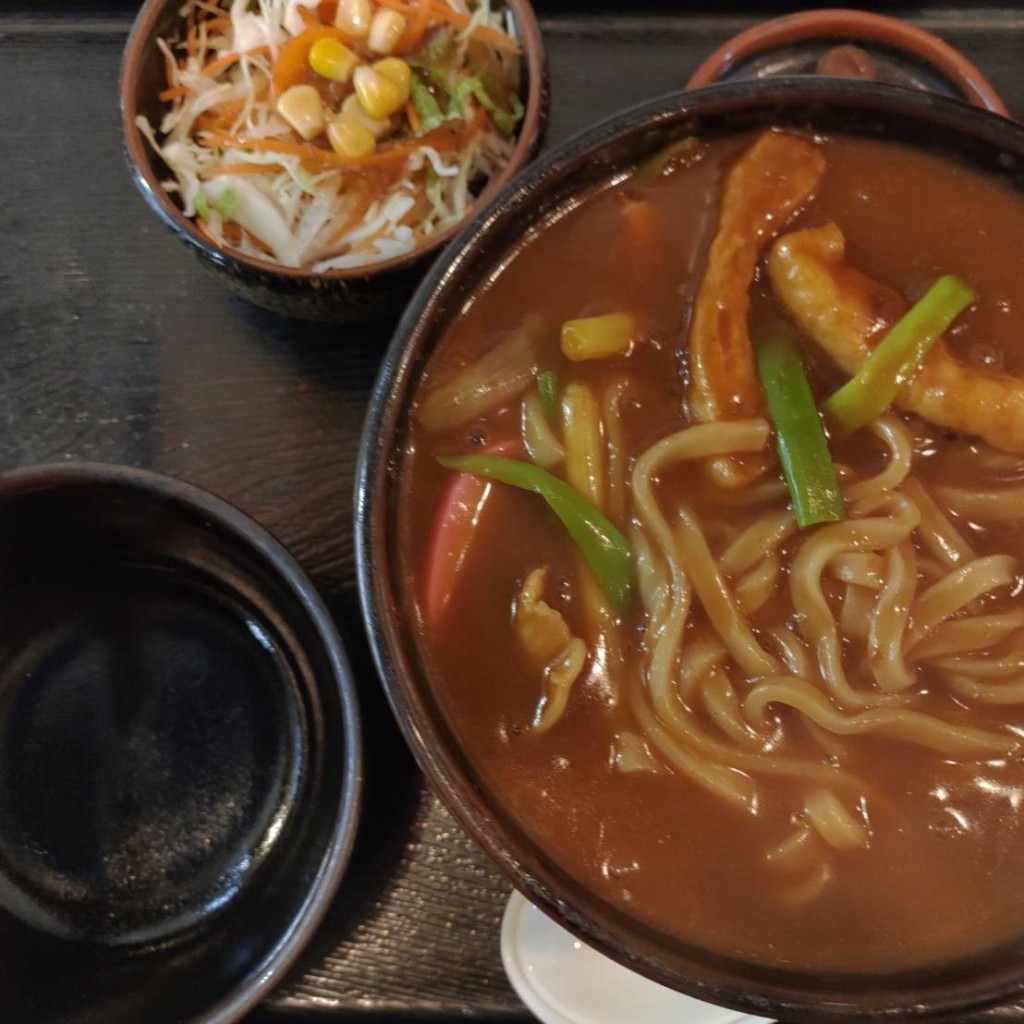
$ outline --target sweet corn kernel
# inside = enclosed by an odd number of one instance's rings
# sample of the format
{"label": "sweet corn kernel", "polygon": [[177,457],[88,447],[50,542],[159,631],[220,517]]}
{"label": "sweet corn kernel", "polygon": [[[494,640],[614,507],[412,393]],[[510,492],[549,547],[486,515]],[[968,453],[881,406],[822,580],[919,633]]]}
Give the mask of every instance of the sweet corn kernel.
{"label": "sweet corn kernel", "polygon": [[376,144],[374,136],[357,117],[344,113],[340,113],[331,119],[327,128],[327,137],[334,151],[341,156],[354,159],[366,156],[374,151]]}
{"label": "sweet corn kernel", "polygon": [[310,49],[308,60],[310,66],[315,73],[334,82],[343,83],[348,82],[359,59],[355,53],[335,38],[325,37],[316,41]]}
{"label": "sweet corn kernel", "polygon": [[306,141],[312,140],[323,132],[325,125],[323,106],[318,91],[311,85],[297,85],[286,90],[278,99],[277,110],[281,117]]}
{"label": "sweet corn kernel", "polygon": [[411,69],[408,63],[399,57],[386,57],[370,65],[374,70],[398,84],[405,94],[407,101],[409,93],[411,80]]}
{"label": "sweet corn kernel", "polygon": [[351,94],[344,101],[341,108],[341,113],[356,117],[376,139],[380,139],[391,127],[391,122],[387,119],[379,119],[371,117],[363,108],[356,94]]}
{"label": "sweet corn kernel", "polygon": [[563,354],[571,360],[576,361],[607,358],[625,352],[632,343],[636,328],[635,321],[631,315],[622,312],[567,321],[562,325],[560,342]]}
{"label": "sweet corn kernel", "polygon": [[399,110],[407,101],[409,93],[408,87],[404,88],[390,78],[367,66],[360,66],[354,71],[353,80],[356,95],[365,112],[375,118],[385,118]]}
{"label": "sweet corn kernel", "polygon": [[334,24],[353,39],[364,39],[369,35],[373,16],[373,10],[370,0],[339,0]]}
{"label": "sweet corn kernel", "polygon": [[381,54],[391,54],[405,30],[407,20],[399,13],[392,10],[379,10],[373,17],[370,28],[367,46],[371,51]]}

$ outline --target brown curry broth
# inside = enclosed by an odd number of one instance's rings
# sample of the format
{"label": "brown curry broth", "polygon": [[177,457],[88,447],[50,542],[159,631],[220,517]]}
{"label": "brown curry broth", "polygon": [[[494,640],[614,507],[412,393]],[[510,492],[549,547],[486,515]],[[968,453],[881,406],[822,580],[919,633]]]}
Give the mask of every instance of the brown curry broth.
{"label": "brown curry broth", "polygon": [[[429,675],[456,733],[485,785],[554,859],[601,896],[670,934],[738,957],[804,968],[886,972],[972,954],[1024,932],[1024,891],[1019,872],[1024,843],[1016,808],[1024,790],[1020,758],[1003,767],[958,766],[906,745],[868,737],[846,742],[848,767],[872,789],[870,849],[833,855],[834,878],[820,898],[800,910],[788,909],[780,898],[779,871],[765,863],[765,851],[791,833],[790,817],[808,784],[761,777],[758,815],[750,818],[665,768],[657,775],[623,775],[608,766],[615,731],[632,727],[628,711],[607,687],[578,684],[562,721],[546,736],[528,732],[541,686],[514,642],[509,609],[524,574],[538,565],[550,565],[549,598],[579,633],[585,632],[575,601],[555,584],[574,577],[574,556],[558,523],[536,496],[500,487],[477,531],[467,572],[461,575],[442,628],[419,635]],[[624,372],[633,382],[635,401],[625,412],[626,437],[631,457],[682,423],[678,351],[714,226],[718,185],[739,144],[733,140],[711,146],[704,161],[646,189],[662,213],[659,256],[635,256],[624,236],[617,189],[595,195],[531,241],[454,325],[428,370],[427,383],[477,350],[480,341],[515,326],[526,312],[542,311],[556,324],[572,316],[629,308],[641,318],[645,339],[626,359],[572,365],[561,356],[554,338],[544,365],[566,379],[602,382]],[[1024,370],[1016,311],[1024,309],[1024,202],[995,183],[941,160],[884,143],[839,138],[826,141],[830,171],[803,224],[834,218],[847,235],[851,261],[913,298],[940,272],[959,272],[976,286],[982,299],[956,332],[961,353],[999,359],[1012,371]],[[430,456],[517,434],[517,409],[511,407],[447,436],[426,436],[413,426],[403,472],[399,559],[410,589],[420,569],[439,495],[449,478]],[[731,518],[694,467],[661,484],[694,507],[704,523],[727,524]],[[956,479],[970,462],[970,445],[935,433],[934,454],[917,464],[926,480]],[[979,553],[1022,550],[1015,531],[975,532],[971,540]],[[977,712],[976,725],[1024,727],[1022,709],[997,707]],[[786,718],[787,753],[820,756],[804,730]],[[867,465],[880,457],[855,441],[835,446],[836,459]],[[757,284],[752,317],[755,322],[772,313],[772,302]],[[832,385],[835,371],[819,371],[818,391]],[[780,616],[784,593],[759,620]],[[638,624],[627,630],[631,650],[637,650]],[[937,692],[927,699],[948,708],[952,703]],[[950,792],[946,803],[933,794],[940,785]]]}

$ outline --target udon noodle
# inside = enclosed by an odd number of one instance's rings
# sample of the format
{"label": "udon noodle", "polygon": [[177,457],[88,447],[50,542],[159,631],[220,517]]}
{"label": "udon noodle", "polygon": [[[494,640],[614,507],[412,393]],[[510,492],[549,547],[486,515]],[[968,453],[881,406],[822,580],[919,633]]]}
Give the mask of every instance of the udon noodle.
{"label": "udon noodle", "polygon": [[[765,451],[771,432],[763,419],[687,427],[659,441],[640,456],[632,473],[642,600],[646,616],[644,670],[627,680],[631,707],[650,746],[677,770],[726,801],[754,810],[762,777],[780,774],[803,777],[818,786],[797,809],[794,835],[768,854],[770,860],[789,867],[795,855],[820,878],[829,847],[842,850],[868,843],[872,795],[867,786],[835,764],[788,755],[777,709],[791,709],[786,728],[809,726],[825,753],[841,763],[835,738],[872,733],[966,760],[1005,756],[1018,747],[1016,738],[968,725],[971,703],[1024,701],[1024,684],[992,682],[1013,675],[1024,663],[1024,631],[1010,632],[995,656],[986,652],[979,618],[989,621],[1015,581],[1016,560],[1007,554],[974,558],[969,543],[920,481],[913,477],[913,437],[905,425],[889,414],[872,427],[888,451],[885,469],[867,478],[849,470],[842,484],[850,519],[798,537],[792,513],[764,499],[750,502],[750,524],[716,554],[696,514],[680,502],[669,508],[657,499],[657,480],[685,460]],[[914,690],[922,667],[956,696],[944,718],[921,707]],[[782,602],[759,614],[779,580],[782,562],[790,565]],[[936,549],[941,558],[919,573],[916,546]],[[876,685],[854,685],[847,676],[851,664]],[[923,643],[938,634],[946,640],[937,655]],[[809,897],[821,890],[800,880],[798,892]],[[1001,493],[992,490],[988,502],[997,507]]]}

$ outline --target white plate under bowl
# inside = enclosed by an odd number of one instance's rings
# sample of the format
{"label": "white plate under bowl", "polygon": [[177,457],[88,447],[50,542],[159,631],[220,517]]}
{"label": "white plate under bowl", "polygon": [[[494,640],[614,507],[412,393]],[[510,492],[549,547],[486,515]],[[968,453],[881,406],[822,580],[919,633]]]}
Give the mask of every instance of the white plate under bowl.
{"label": "white plate under bowl", "polygon": [[623,1024],[630,1021],[642,1021],[646,1024],[768,1024],[772,1022],[697,1000],[642,977],[584,944],[527,901],[521,894],[513,891],[504,913],[501,936],[501,951],[505,971],[518,996],[543,1024]]}

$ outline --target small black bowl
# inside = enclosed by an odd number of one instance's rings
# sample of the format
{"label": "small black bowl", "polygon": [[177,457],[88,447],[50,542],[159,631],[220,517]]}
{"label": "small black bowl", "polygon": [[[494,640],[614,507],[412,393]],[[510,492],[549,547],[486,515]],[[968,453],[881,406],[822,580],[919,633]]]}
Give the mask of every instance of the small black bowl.
{"label": "small black bowl", "polygon": [[250,1009],[284,973],[316,926],[337,888],[354,840],[361,782],[360,742],[355,694],[343,648],[325,608],[302,570],[271,536],[233,507],[189,485],[140,470],[101,465],[59,465],[13,471],[0,477],[0,1020],[28,1024],[165,1024],[226,1024]]}
{"label": "small black bowl", "polygon": [[[143,114],[156,126],[168,105],[158,97],[165,84],[164,58],[155,41],[180,35],[181,0],[144,0],[125,47],[120,76],[121,123],[126,156],[133,179],[150,208],[230,289],[262,307],[296,317],[315,320],[378,321],[398,320],[404,305],[437,255],[459,230],[461,223],[441,232],[409,253],[362,267],[321,272],[287,267],[219,247],[201,233],[162,184],[172,174],[144,138],[135,121]],[[544,137],[548,112],[548,78],[546,56],[536,16],[529,0],[505,0],[522,50],[521,98],[525,109],[511,158],[504,168],[489,181],[471,209],[481,208],[536,156]]]}

